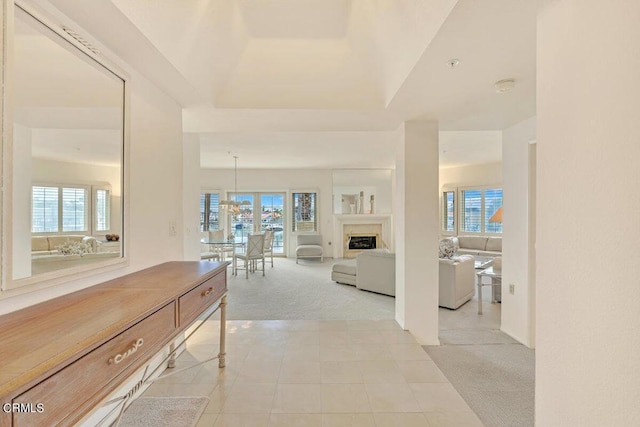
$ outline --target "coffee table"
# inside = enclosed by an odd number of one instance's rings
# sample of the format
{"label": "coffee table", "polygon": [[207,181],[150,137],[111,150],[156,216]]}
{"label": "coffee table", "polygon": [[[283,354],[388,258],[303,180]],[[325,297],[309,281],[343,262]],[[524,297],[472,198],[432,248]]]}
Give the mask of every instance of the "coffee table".
{"label": "coffee table", "polygon": [[[477,278],[478,296],[478,314],[483,314],[482,309],[482,286],[492,286],[492,303],[497,302],[496,295],[496,286],[501,285],[502,278],[501,271],[494,271],[494,267],[488,267],[476,273]],[[491,280],[491,282],[487,284],[482,284],[482,277],[489,277]]]}
{"label": "coffee table", "polygon": [[493,259],[493,258],[480,257],[476,257],[474,261],[474,267],[476,270],[481,269],[485,269],[492,265]]}

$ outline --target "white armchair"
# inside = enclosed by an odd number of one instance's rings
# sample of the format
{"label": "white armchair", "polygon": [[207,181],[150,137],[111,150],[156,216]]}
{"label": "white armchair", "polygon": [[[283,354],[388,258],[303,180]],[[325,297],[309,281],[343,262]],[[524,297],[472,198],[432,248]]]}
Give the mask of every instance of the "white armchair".
{"label": "white armchair", "polygon": [[361,253],[357,256],[357,264],[356,287],[360,289],[383,294],[391,296],[395,296],[395,254],[384,250],[368,250]]}
{"label": "white armchair", "polygon": [[297,236],[296,259],[296,263],[298,263],[298,260],[302,258],[320,258],[320,261],[323,262],[323,255],[322,236],[318,234],[301,234]]}
{"label": "white armchair", "polygon": [[452,259],[444,258],[439,258],[439,306],[452,309],[456,309],[471,299],[475,292],[474,286],[475,280],[474,257],[471,255],[463,255]]}

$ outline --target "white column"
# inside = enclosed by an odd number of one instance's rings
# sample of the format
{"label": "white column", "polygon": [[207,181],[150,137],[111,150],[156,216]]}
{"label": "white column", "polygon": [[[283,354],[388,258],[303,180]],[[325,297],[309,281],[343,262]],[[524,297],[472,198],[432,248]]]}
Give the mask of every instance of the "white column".
{"label": "white column", "polygon": [[638,249],[640,238],[640,168],[638,164],[640,157],[640,24],[640,1],[560,0],[545,3],[538,16],[537,57],[537,183],[536,356],[535,424],[542,426],[637,426],[640,419],[640,338],[640,253]]}
{"label": "white column", "polygon": [[420,344],[438,345],[438,211],[438,122],[422,121],[404,123],[404,132],[399,143],[396,167],[396,221],[396,319],[404,329],[409,330]]}

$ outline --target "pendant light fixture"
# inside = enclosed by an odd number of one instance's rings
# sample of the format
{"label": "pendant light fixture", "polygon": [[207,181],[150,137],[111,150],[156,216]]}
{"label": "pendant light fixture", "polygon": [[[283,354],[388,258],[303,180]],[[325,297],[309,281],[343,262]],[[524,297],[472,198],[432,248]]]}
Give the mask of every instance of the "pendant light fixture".
{"label": "pendant light fixture", "polygon": [[[236,200],[227,199],[219,201],[219,205],[230,210],[235,211],[236,214],[239,210],[239,206],[246,206],[252,204],[247,200],[238,201]],[[237,162],[238,156],[234,156],[234,190],[235,198],[238,199],[237,184]]]}

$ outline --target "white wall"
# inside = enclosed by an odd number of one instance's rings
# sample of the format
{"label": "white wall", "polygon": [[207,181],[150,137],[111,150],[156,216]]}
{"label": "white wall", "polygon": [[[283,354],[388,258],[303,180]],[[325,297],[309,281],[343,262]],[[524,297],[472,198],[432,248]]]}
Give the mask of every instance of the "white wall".
{"label": "white wall", "polygon": [[[534,284],[529,281],[530,263],[530,254],[533,250],[533,242],[529,238],[530,225],[536,220],[529,215],[530,197],[534,196],[529,193],[530,167],[530,143],[535,140],[536,122],[534,117],[506,129],[503,133],[503,177],[504,211],[502,240],[503,276],[502,281],[501,330],[531,348],[534,344],[532,333],[533,312],[531,312],[530,295]],[[514,294],[509,293],[509,284],[514,284]]]}
{"label": "white wall", "polygon": [[640,119],[640,24],[640,1],[558,0],[545,2],[538,18],[537,111],[537,181],[536,356],[536,424],[542,426],[632,426],[640,423],[640,304],[638,246],[640,239],[640,166]]}
{"label": "white wall", "polygon": [[131,160],[129,197],[131,209],[130,225],[128,229],[129,245],[133,261],[139,266],[151,266],[167,260],[181,260],[183,256],[182,179],[182,121],[181,106],[150,83],[140,77],[131,97],[131,145],[130,156]]}
{"label": "white wall", "polygon": [[[290,192],[295,191],[316,191],[318,195],[319,214],[318,221],[319,233],[323,235],[324,251],[326,256],[332,255],[333,235],[332,190],[332,171],[328,169],[313,170],[309,169],[286,169],[282,170],[262,169],[242,169],[238,168],[238,192],[284,192],[288,194],[285,203],[286,215],[285,220],[291,221]],[[234,191],[234,169],[202,169],[200,175],[200,188],[207,190]],[[289,231],[290,221],[286,225],[288,236],[287,240],[288,244],[287,251],[288,256],[295,256],[295,236]]]}
{"label": "white wall", "polygon": [[182,200],[184,223],[184,260],[199,260],[201,251],[199,242],[200,210],[199,202],[200,194],[200,144],[199,137],[195,134],[183,134],[183,202]]}
{"label": "white wall", "polygon": [[439,171],[439,177],[440,187],[462,187],[472,185],[493,185],[502,183],[502,162],[447,168],[441,168]]}

